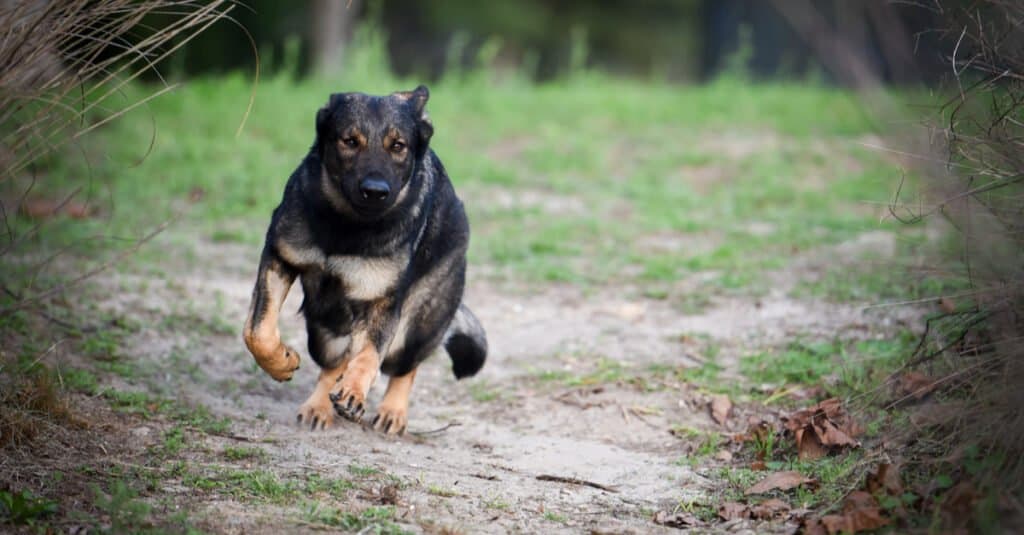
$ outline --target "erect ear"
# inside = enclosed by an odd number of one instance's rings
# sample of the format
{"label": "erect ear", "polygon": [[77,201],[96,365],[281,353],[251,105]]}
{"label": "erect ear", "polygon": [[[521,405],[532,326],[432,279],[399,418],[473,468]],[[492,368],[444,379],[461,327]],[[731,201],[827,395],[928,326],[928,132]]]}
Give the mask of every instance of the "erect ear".
{"label": "erect ear", "polygon": [[427,87],[420,84],[417,88],[411,91],[399,92],[396,95],[409,102],[416,120],[419,136],[419,146],[421,153],[425,151],[433,132],[433,125],[425,108],[429,97],[429,91]]}
{"label": "erect ear", "polygon": [[340,93],[330,94],[329,99],[325,106],[319,109],[316,116],[316,127],[317,139],[316,143],[321,156],[323,156],[323,143],[329,142],[333,136],[331,131],[332,127],[332,119],[344,100],[344,94]]}

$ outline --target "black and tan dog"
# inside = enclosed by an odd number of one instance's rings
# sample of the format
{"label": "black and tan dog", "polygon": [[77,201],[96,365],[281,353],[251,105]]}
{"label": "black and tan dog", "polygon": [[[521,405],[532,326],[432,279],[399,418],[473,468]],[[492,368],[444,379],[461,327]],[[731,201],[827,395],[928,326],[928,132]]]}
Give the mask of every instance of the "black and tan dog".
{"label": "black and tan dog", "polygon": [[400,433],[406,428],[409,396],[417,366],[442,343],[451,357],[456,378],[474,375],[484,364],[488,344],[482,327],[466,306],[462,305],[469,229],[465,212],[440,161],[428,145],[434,129],[424,109],[430,93],[422,85],[415,90],[379,97],[356,93],[333,94],[316,116],[316,142],[286,185],[282,201],[274,211],[264,247],[244,335],[245,343],[259,365],[277,381],[289,380],[299,365],[299,353],[282,343],[278,325],[278,315],[292,282],[299,277],[304,291],[303,312],[307,325],[309,353],[322,370],[313,393],[300,408],[297,419],[315,429],[331,426],[335,413],[358,421],[363,414],[368,391],[380,371],[391,376],[372,425],[385,432]]}

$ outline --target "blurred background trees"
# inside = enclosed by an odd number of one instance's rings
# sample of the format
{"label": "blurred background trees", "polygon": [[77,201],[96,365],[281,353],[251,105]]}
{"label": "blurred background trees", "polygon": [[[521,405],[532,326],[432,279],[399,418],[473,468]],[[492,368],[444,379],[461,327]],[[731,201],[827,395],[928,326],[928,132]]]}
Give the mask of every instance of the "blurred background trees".
{"label": "blurred background trees", "polygon": [[[583,65],[615,74],[680,81],[701,81],[728,69],[740,69],[757,79],[822,75],[829,81],[833,76],[812,53],[805,37],[795,31],[778,7],[812,10],[825,17],[827,37],[846,42],[862,56],[877,79],[898,83],[935,80],[943,70],[937,28],[940,14],[929,7],[878,0],[852,2],[841,0],[766,1],[744,0],[648,0],[640,3],[623,0],[522,0],[515,2],[481,2],[461,0],[427,3],[414,0],[313,0],[285,3],[272,0],[250,0],[232,15],[250,32],[261,53],[262,66],[273,70],[287,64],[306,74],[317,69],[327,72],[339,70],[345,46],[359,26],[368,25],[385,31],[391,64],[399,75],[436,79],[449,69],[473,67],[483,59],[489,67],[523,70],[535,80],[553,79]],[[197,44],[181,52],[176,64],[189,74],[219,72],[252,66],[255,61],[250,44],[239,27],[221,24],[202,35]]]}

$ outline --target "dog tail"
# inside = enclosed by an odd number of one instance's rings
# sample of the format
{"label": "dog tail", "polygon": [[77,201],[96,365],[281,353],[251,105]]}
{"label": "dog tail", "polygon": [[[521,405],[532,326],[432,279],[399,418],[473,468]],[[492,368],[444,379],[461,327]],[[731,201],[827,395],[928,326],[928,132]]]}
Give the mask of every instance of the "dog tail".
{"label": "dog tail", "polygon": [[453,363],[453,372],[456,378],[460,379],[475,375],[483,366],[485,362],[488,348],[485,331],[479,321],[465,304],[460,305],[444,337],[444,346]]}

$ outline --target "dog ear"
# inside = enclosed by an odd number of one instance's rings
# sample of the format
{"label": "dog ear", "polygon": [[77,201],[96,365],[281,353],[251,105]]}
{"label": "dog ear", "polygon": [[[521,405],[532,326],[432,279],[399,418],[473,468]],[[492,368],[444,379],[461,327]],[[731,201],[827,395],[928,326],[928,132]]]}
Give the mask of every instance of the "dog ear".
{"label": "dog ear", "polygon": [[419,135],[419,139],[420,157],[425,152],[434,131],[432,123],[425,108],[426,104],[429,99],[429,91],[427,87],[423,85],[419,85],[416,89],[408,93],[410,102],[414,112]]}
{"label": "dog ear", "polygon": [[323,144],[329,142],[333,136],[331,131],[332,127],[332,119],[344,100],[344,94],[340,93],[330,94],[329,99],[325,106],[319,109],[316,115],[316,131],[317,137],[316,144],[321,157],[323,156]]}

